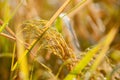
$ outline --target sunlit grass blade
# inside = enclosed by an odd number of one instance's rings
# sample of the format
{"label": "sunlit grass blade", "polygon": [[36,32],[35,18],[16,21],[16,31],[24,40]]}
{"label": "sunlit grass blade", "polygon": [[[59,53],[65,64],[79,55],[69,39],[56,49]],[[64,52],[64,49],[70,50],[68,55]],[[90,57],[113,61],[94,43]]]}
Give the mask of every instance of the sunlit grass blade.
{"label": "sunlit grass blade", "polygon": [[[23,36],[24,35],[20,34],[16,36],[17,50],[18,61],[20,61],[19,67],[17,68],[19,68],[19,72],[21,72],[18,74],[23,76],[20,76],[20,79],[25,80],[29,80],[29,72],[28,59],[27,60],[28,57],[24,55],[24,51],[25,51],[24,45],[20,43],[19,39],[20,39],[24,42]],[[17,30],[21,30],[21,28],[17,28]],[[18,37],[19,37],[19,38],[18,39]],[[22,57],[23,56],[25,57]],[[22,60],[21,61],[21,59],[22,59]]]}
{"label": "sunlit grass blade", "polygon": [[103,42],[103,46],[101,51],[100,51],[98,56],[92,66],[91,65],[90,73],[93,73],[96,69],[100,63],[104,58],[106,54],[109,49],[110,45],[114,39],[116,34],[118,30],[118,26],[117,24],[117,28],[115,24],[114,28],[112,28],[110,32],[109,32],[105,38],[105,40]]}
{"label": "sunlit grass blade", "polygon": [[79,7],[87,1],[88,0],[81,0],[78,4],[67,12],[67,14],[69,14]]}
{"label": "sunlit grass blade", "polygon": [[99,50],[102,46],[102,44],[100,43],[98,44],[94,47],[94,48],[90,50],[86,53],[85,57],[83,57],[83,59],[79,61],[73,69],[74,70],[70,71],[70,73],[66,76],[64,80],[74,80],[72,79],[76,78],[77,75],[80,74],[80,73],[86,66],[91,60],[94,56]]}
{"label": "sunlit grass blade", "polygon": [[[101,51],[99,56],[96,60],[91,69],[91,71],[94,71],[97,67],[100,62],[103,58],[105,54],[109,48],[109,46],[113,40],[115,36],[116,32],[117,34],[117,29],[119,28],[115,27],[114,27],[107,36],[105,41],[98,43],[98,45],[97,45],[92,49],[86,53],[85,57],[83,57],[83,58],[80,62],[79,61],[77,65],[76,63],[76,65],[72,71],[68,74],[64,80],[73,80],[77,75],[78,74],[84,69],[87,64],[88,64],[95,54],[96,53],[100,50],[99,49],[103,48],[102,49],[102,51]],[[105,47],[102,47],[103,46]]]}

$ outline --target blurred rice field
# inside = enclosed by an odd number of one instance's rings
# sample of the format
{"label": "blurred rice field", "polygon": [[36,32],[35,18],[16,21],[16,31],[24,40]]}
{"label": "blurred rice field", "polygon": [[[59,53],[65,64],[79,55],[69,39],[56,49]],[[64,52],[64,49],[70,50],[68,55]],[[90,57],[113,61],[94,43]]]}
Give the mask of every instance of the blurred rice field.
{"label": "blurred rice field", "polygon": [[120,80],[120,0],[0,0],[0,80]]}

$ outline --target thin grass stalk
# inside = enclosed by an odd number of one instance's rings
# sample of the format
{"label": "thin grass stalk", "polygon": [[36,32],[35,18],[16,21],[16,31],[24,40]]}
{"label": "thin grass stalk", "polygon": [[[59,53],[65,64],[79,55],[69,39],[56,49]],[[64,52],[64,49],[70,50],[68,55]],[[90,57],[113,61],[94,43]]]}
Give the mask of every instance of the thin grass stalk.
{"label": "thin grass stalk", "polygon": [[13,69],[15,55],[16,47],[16,43],[14,43],[13,53],[12,56],[11,69],[10,76],[10,80],[13,80],[12,73],[13,75],[12,67]]}
{"label": "thin grass stalk", "polygon": [[78,4],[67,12],[67,14],[69,14],[78,8],[88,0],[81,0]]}
{"label": "thin grass stalk", "polygon": [[46,27],[44,31],[45,31],[49,28],[59,15],[65,8],[70,2],[72,0],[66,0],[64,3],[57,11],[53,16],[47,23],[45,26]]}
{"label": "thin grass stalk", "polygon": [[72,61],[73,60],[69,59],[65,61],[60,67],[56,75],[56,77],[57,79],[64,66],[72,62]]}
{"label": "thin grass stalk", "polygon": [[88,5],[91,1],[92,0],[84,0],[80,1],[80,2],[75,5],[77,6],[75,6],[71,9],[68,11],[67,10],[67,15],[71,16],[71,17],[75,15],[77,14],[75,13],[77,13],[83,8]]}
{"label": "thin grass stalk", "polygon": [[51,76],[53,80],[57,80],[53,73],[52,72],[52,71],[49,67],[42,63],[40,61],[38,58],[35,58],[35,62],[36,61],[43,67],[44,67]]}
{"label": "thin grass stalk", "polygon": [[15,41],[17,39],[13,37],[4,33],[0,33],[1,36],[8,38]]}

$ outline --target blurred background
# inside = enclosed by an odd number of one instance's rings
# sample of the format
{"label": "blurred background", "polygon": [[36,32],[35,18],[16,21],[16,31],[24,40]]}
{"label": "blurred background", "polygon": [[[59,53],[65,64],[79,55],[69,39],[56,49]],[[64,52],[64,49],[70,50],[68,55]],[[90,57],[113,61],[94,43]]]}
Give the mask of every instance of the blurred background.
{"label": "blurred background", "polygon": [[[71,9],[78,4],[81,0],[71,0],[70,4],[69,4],[62,13],[66,13],[70,20],[70,22],[73,28],[79,44],[80,45],[80,49],[78,49],[78,53],[82,51],[86,51],[96,44],[107,34],[110,29],[116,25],[120,26],[120,0],[88,0],[83,4],[70,12],[70,8]],[[50,19],[66,0],[25,0],[21,3],[22,0],[0,0],[0,25],[1,25],[6,21],[7,21],[14,11],[15,9],[16,11],[16,12],[14,16],[10,19],[8,24],[7,25],[16,35],[19,30],[19,26],[24,22],[27,20],[36,19],[48,20],[49,21]],[[26,80],[19,78],[23,75],[20,76],[20,70],[16,70],[12,72],[9,70],[11,70],[12,54],[13,56],[14,46],[15,40],[7,38],[6,36],[2,34],[2,33],[6,33],[8,35],[15,36],[11,35],[6,29],[2,31],[2,32],[0,36],[0,80],[10,80],[8,79],[15,80]],[[48,79],[50,77],[49,75],[43,67],[36,62],[32,63],[32,58],[31,58],[28,53],[27,58],[28,62],[27,66],[31,70],[27,72],[33,74],[33,80],[51,80],[53,79]],[[110,58],[115,65],[118,65],[120,60],[120,31],[119,31],[111,45],[110,54],[111,52]],[[56,74],[62,62],[61,59],[59,62],[59,57],[56,56],[52,54],[47,54],[47,59],[44,53],[40,59],[44,58],[45,62],[44,62],[53,72],[53,74]],[[68,71],[66,67],[62,71],[59,77],[60,80],[61,80],[65,77],[69,70]],[[15,52],[15,56],[14,60],[17,61],[19,54],[20,53],[25,51],[23,49],[19,50],[18,49]],[[69,44],[69,38],[72,36],[66,36],[65,39],[67,43],[73,50],[74,52],[74,46],[73,48],[70,42]],[[68,33],[69,32],[64,31],[63,35]],[[111,54],[115,51],[117,51],[117,54]],[[34,68],[33,73],[31,66],[32,68],[34,64]],[[17,7],[20,3],[20,7],[18,9]],[[52,58],[48,59],[48,56]],[[46,74],[47,78],[45,76],[42,76]]]}

